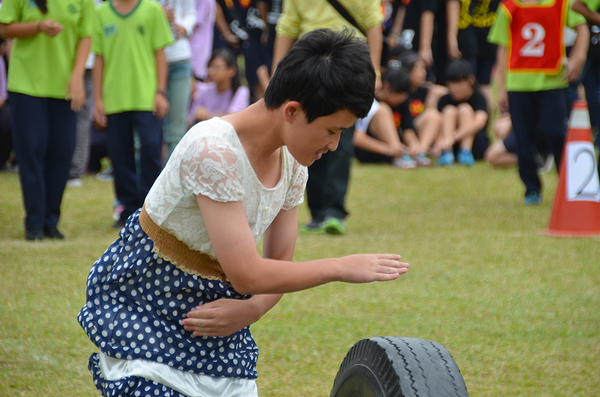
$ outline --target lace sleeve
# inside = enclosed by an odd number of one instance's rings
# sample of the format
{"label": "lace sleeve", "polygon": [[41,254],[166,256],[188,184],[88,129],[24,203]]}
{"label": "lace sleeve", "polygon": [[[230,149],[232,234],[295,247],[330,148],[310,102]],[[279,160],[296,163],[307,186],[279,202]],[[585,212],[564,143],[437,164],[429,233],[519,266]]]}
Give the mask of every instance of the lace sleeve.
{"label": "lace sleeve", "polygon": [[217,137],[206,137],[192,141],[181,157],[180,175],[181,185],[185,194],[203,195],[220,202],[241,201],[244,193],[244,189],[242,181],[243,175],[243,165],[237,149],[224,140]]}
{"label": "lace sleeve", "polygon": [[304,193],[306,185],[308,178],[308,171],[307,167],[303,166],[295,161],[294,164],[291,183],[287,192],[286,199],[282,209],[287,211],[303,203],[304,199]]}

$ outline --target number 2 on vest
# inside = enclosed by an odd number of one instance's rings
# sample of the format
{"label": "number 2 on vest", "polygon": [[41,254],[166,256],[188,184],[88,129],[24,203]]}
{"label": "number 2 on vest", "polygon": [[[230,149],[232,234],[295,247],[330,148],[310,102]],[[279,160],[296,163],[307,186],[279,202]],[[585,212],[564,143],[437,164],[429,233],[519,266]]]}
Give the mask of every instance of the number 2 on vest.
{"label": "number 2 on vest", "polygon": [[521,30],[521,34],[523,38],[527,41],[520,51],[520,55],[526,57],[541,57],[544,55],[545,45],[543,41],[546,35],[543,26],[537,23],[526,23]]}

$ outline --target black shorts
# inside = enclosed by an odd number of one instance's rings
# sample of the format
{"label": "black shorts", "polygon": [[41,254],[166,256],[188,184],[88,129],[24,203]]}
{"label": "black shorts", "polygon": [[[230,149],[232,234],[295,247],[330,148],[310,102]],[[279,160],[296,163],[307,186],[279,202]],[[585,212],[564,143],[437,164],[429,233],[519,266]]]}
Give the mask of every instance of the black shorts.
{"label": "black shorts", "polygon": [[503,143],[505,147],[508,152],[513,154],[517,154],[517,143],[516,138],[513,132],[511,131],[508,136],[504,138]]}

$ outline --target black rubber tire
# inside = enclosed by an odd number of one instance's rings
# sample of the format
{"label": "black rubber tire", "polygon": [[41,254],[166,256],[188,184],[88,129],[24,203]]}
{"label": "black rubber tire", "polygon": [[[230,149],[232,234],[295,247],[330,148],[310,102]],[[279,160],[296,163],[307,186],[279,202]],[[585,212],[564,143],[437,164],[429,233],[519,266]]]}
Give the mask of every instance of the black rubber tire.
{"label": "black rubber tire", "polygon": [[334,382],[330,397],[469,397],[466,386],[458,367],[448,350],[439,343],[423,339],[387,336],[364,339],[358,342],[351,348],[342,362]]}

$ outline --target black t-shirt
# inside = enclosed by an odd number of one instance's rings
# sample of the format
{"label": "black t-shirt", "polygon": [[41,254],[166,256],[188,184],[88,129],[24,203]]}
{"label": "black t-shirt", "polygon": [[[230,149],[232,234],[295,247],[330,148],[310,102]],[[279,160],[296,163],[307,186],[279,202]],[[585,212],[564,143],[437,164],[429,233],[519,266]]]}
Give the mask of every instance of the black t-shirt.
{"label": "black t-shirt", "polygon": [[487,102],[484,96],[476,89],[475,89],[472,96],[468,99],[463,101],[457,101],[452,98],[450,94],[447,94],[441,97],[438,103],[438,110],[442,111],[445,106],[450,105],[457,106],[462,103],[467,103],[472,107],[474,111],[482,110],[486,112],[488,111]]}
{"label": "black t-shirt", "polygon": [[[482,110],[488,113],[487,101],[483,95],[475,88],[473,95],[468,99],[464,101],[456,101],[448,94],[441,97],[438,103],[438,110],[442,111],[445,106],[450,105],[457,106],[462,103],[468,103],[472,107],[474,111]],[[483,129],[484,131],[487,127],[487,121],[486,125]],[[488,121],[489,123],[489,116]]]}
{"label": "black t-shirt", "polygon": [[242,41],[247,41],[249,37],[246,25],[247,13],[250,6],[250,0],[217,0],[218,5],[222,8],[225,18],[232,32]]}
{"label": "black t-shirt", "polygon": [[399,132],[403,131],[407,129],[414,129],[413,118],[409,109],[409,100],[407,100],[392,109],[395,125]]}
{"label": "black t-shirt", "polygon": [[435,14],[437,10],[439,0],[402,0],[406,10],[404,19],[402,36],[406,47],[415,51],[419,51],[419,37],[421,16],[424,11],[431,11]]}
{"label": "black t-shirt", "polygon": [[410,94],[408,101],[409,110],[413,119],[419,115],[424,111],[425,107],[426,98],[429,91],[427,87],[419,87]]}

